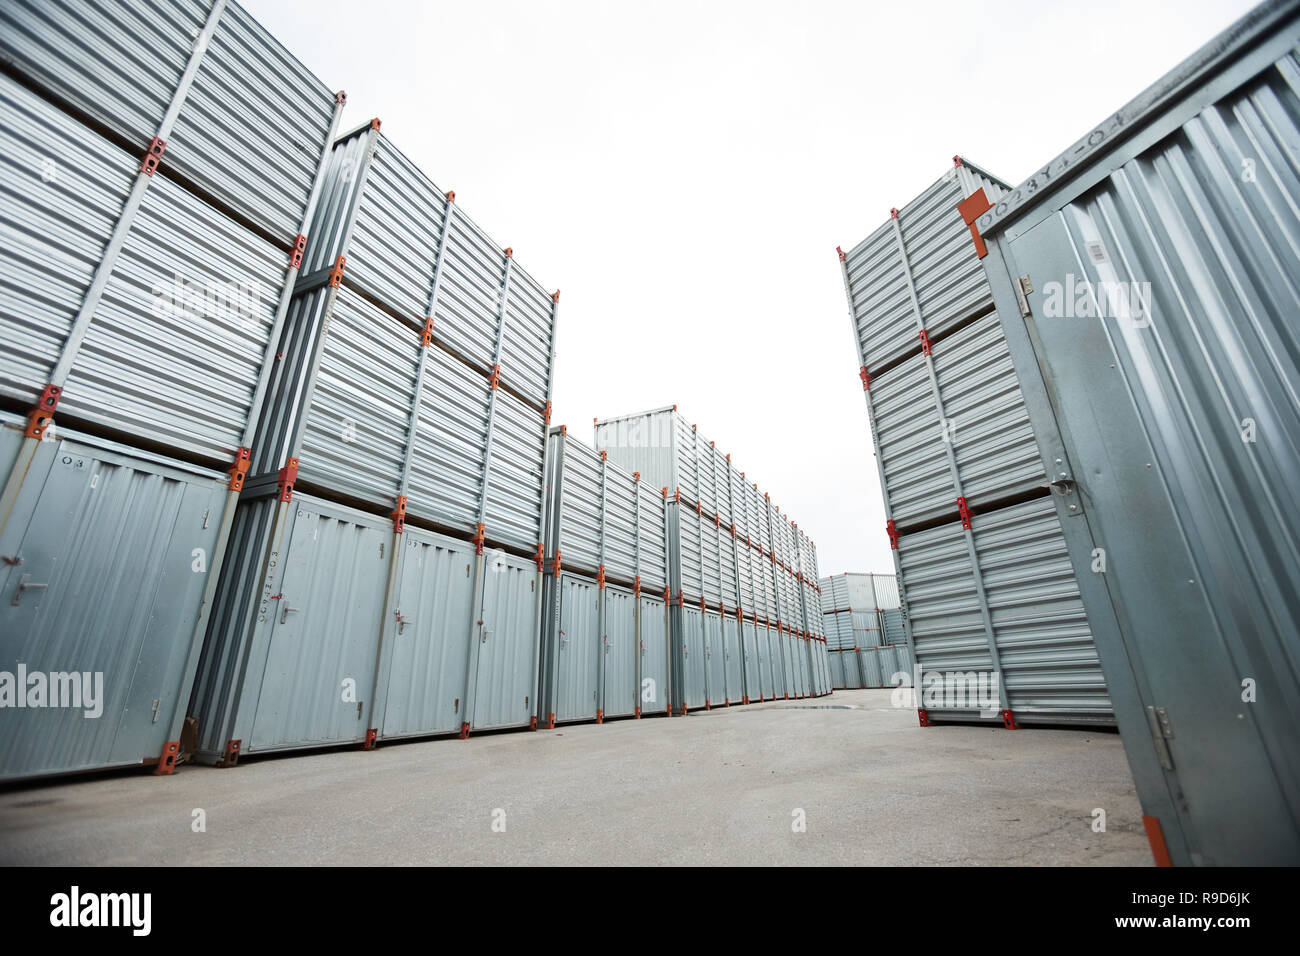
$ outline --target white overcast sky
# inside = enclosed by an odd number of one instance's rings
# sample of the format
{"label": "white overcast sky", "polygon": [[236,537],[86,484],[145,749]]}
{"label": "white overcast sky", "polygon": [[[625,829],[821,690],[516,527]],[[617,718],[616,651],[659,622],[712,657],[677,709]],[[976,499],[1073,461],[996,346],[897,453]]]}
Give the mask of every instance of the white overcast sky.
{"label": "white overcast sky", "polygon": [[818,544],[821,573],[893,570],[836,246],[850,247],[940,176],[958,153],[1016,184],[1253,6],[1244,0],[1091,0],[1087,2],[834,2],[762,3],[403,2],[399,0],[240,0],[329,87],[348,91],[345,128],[378,115],[392,140],[496,240],[547,288],[561,288],[553,419],[591,442],[591,419],[675,403]]}

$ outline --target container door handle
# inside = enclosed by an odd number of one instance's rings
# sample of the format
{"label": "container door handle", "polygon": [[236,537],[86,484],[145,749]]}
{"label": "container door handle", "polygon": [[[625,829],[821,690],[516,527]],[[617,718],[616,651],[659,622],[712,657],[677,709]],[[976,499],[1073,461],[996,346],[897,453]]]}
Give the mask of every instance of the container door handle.
{"label": "container door handle", "polygon": [[484,627],[482,634],[481,643],[486,643],[489,636],[494,632],[490,629]]}
{"label": "container door handle", "polygon": [[28,590],[43,589],[48,589],[48,583],[37,583],[31,582],[31,574],[23,574],[20,579],[11,602],[15,606],[20,605],[24,592]]}
{"label": "container door handle", "polygon": [[283,600],[280,623],[283,624],[287,622],[287,618],[290,613],[296,613],[300,612],[301,608],[295,608],[290,606],[287,600]]}

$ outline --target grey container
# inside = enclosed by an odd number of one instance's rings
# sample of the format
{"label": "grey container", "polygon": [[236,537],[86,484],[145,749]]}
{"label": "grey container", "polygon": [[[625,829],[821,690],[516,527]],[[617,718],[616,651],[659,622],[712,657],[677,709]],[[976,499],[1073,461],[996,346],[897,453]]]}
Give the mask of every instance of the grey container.
{"label": "grey container", "polygon": [[1287,493],[1300,469],[1296,325],[1300,188],[1296,157],[1300,133],[1300,21],[1295,3],[1268,3],[1257,7],[989,209],[972,217],[988,253],[983,262],[1044,456],[1058,483],[1053,501],[1096,640],[1157,862],[1228,865],[1294,864],[1300,860],[1300,758],[1294,732],[1300,713],[1295,661],[1300,657],[1300,523]]}
{"label": "grey container", "polygon": [[[5,560],[0,573],[0,668],[11,676],[26,703],[28,685],[18,674],[68,674],[66,679],[49,677],[44,706],[0,707],[0,778],[8,780],[65,772],[155,763],[170,756],[192,683],[203,594],[216,570],[221,526],[217,520],[227,496],[226,475],[168,460],[67,429],[40,442],[0,543]],[[23,440],[24,420],[0,412],[0,467],[12,463]]]}
{"label": "grey container", "polygon": [[391,520],[298,492],[287,503],[273,496],[241,502],[192,706],[200,728],[199,760],[232,762],[240,754],[448,733],[529,725],[536,713],[537,637],[541,606],[537,564],[497,551],[486,562],[474,543],[412,527],[394,535]]}
{"label": "grey container", "polygon": [[922,685],[921,723],[942,719],[998,720],[1008,726],[1055,723],[1113,723],[1105,683],[1051,501],[1048,472],[1029,422],[1028,406],[982,270],[971,270],[979,262],[967,217],[975,196],[995,200],[1005,192],[1001,184],[958,158],[952,172],[841,260],[868,409],[899,578],[903,635],[896,615],[881,619],[883,645],[913,643],[920,670],[979,675],[975,693],[937,673],[935,685]]}
{"label": "grey container", "polygon": [[188,185],[191,191],[215,197],[238,217],[288,247],[301,230],[322,151],[328,140],[336,97],[236,3],[218,0],[132,0],[110,3],[70,0],[10,0],[0,11],[0,52],[10,69],[61,105],[104,127],[110,136],[129,145],[137,159],[157,136],[165,141],[160,168]]}
{"label": "grey container", "polygon": [[555,316],[559,295],[546,293],[515,263],[510,249],[501,250],[371,124],[342,138],[331,154],[315,229],[323,240],[308,247],[303,278],[298,282],[263,427],[253,450],[249,484],[267,487],[292,458],[302,486],[384,512],[402,508],[408,519],[451,534],[477,537],[517,553],[533,553],[542,543],[544,481]]}

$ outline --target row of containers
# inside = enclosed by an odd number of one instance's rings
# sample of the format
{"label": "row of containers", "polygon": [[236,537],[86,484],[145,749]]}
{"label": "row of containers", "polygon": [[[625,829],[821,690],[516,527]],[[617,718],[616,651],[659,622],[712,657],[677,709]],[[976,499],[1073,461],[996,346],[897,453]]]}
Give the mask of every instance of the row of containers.
{"label": "row of containers", "polygon": [[[753,483],[732,485],[721,468],[708,480],[709,500],[723,508],[704,521],[702,507],[683,525],[676,488],[671,492],[656,469],[628,470],[645,464],[608,441],[608,426],[597,427],[598,450],[581,442],[562,426],[551,430],[547,472],[548,502],[539,696],[544,725],[625,717],[680,714],[688,710],[821,695],[830,692],[823,642],[809,627],[805,613],[819,613],[815,590],[804,596],[792,565],[772,560],[772,526],[790,529],[782,560],[815,564],[815,547],[785,519],[763,520],[760,554],[758,514],[776,515]],[[736,528],[753,529],[753,545],[742,539]],[[726,457],[709,455],[709,468]]]}
{"label": "row of containers", "polygon": [[675,405],[595,422],[595,447],[600,456],[639,476],[640,480],[661,491],[665,507],[669,559],[668,603],[671,689],[667,705],[676,712],[777,698],[819,696],[830,692],[815,544],[713,441],[707,440]]}
{"label": "row of containers", "polygon": [[339,137],[344,96],[328,90],[233,1],[143,0],[126,4],[13,0],[0,7],[0,191],[6,236],[0,247],[0,588],[0,778],[150,763],[170,773],[183,739],[199,761],[231,764],[243,753],[527,725],[535,718],[543,569],[544,488],[558,294],[545,290],[381,134],[378,120]]}
{"label": "row of containers", "polygon": [[[939,721],[996,721],[1005,725],[1113,724],[1115,718],[1052,496],[1060,493],[1041,458],[999,318],[964,213],[968,196],[1000,198],[1008,187],[958,156],[949,172],[840,258],[887,515],[907,633],[920,676],[918,714],[922,726]],[[976,675],[956,684],[947,675]]]}
{"label": "row of containers", "polygon": [[913,685],[912,662],[896,575],[890,574],[845,573],[820,579],[824,628],[832,689],[880,688]]}
{"label": "row of containers", "polygon": [[[1300,286],[1300,3],[1278,0],[1259,5],[1012,190],[965,163],[844,258],[844,269],[915,653],[920,665],[1000,669],[1015,717],[1114,721],[1120,730],[1155,861],[1165,865],[1295,865],[1300,855],[1300,516],[1285,492],[1300,471]],[[958,420],[952,442],[934,441],[944,418]],[[958,526],[949,503],[954,493],[965,498]],[[923,340],[920,359],[908,336]]]}

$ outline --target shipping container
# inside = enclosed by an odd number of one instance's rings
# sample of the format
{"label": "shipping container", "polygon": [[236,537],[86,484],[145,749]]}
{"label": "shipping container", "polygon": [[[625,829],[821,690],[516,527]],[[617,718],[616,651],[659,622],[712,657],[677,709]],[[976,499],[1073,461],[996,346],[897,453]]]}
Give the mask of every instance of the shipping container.
{"label": "shipping container", "polygon": [[[952,170],[840,259],[888,521],[886,529],[894,553],[902,614],[879,615],[881,678],[888,683],[898,668],[896,645],[911,644],[921,676],[918,716],[923,725],[940,720],[995,720],[1007,726],[1114,723],[1101,667],[1052,501],[1050,481],[1029,417],[1029,408],[963,210],[968,196],[1003,197],[1008,187],[958,156]],[[887,583],[881,597],[893,604]]]}
{"label": "shipping container", "polygon": [[[307,248],[249,462],[229,557],[221,579],[192,706],[200,724],[200,760],[230,764],[242,753],[359,742],[368,747],[385,738],[532,726],[538,717],[539,641],[544,625],[544,482],[557,294],[548,294],[380,133],[377,120],[339,139],[328,158],[322,198],[312,226],[321,239]],[[393,657],[410,652],[433,667],[428,701],[395,700],[405,718],[387,721]],[[447,562],[456,570],[444,593],[421,593],[419,560],[435,573]],[[432,619],[449,618],[434,632],[408,611],[431,604]]]}
{"label": "shipping container", "polygon": [[[323,163],[345,99],[329,91],[236,4],[217,3],[14,2],[0,8],[0,120],[8,161],[0,164],[0,203],[11,232],[0,253],[0,403],[29,411],[18,447],[4,464],[5,486],[0,495],[0,537],[30,534],[8,523],[23,516],[21,501],[53,501],[41,444],[69,428],[81,440],[122,453],[112,473],[169,476],[229,471],[220,505],[204,509],[203,526],[190,545],[204,586],[171,594],[152,621],[140,673],[158,671],[122,688],[110,684],[132,675],[115,667],[105,693],[119,702],[159,678],[150,720],[164,731],[160,772],[170,772],[177,754],[187,699],[234,518],[245,467],[323,179]],[[78,646],[110,653],[133,633],[100,613],[91,591],[61,589],[61,611],[83,621]],[[118,765],[120,758],[70,740],[23,741],[48,753],[18,773],[44,773]],[[124,535],[149,516],[122,511]],[[99,485],[88,500],[63,505],[70,512],[93,504]],[[158,570],[145,568],[138,584],[147,589]],[[154,598],[145,591],[137,598],[141,614]]]}
{"label": "shipping container", "polygon": [[[568,434],[566,428],[556,427],[549,435],[545,544],[548,573],[543,585],[547,619],[542,632],[540,710],[548,727],[557,722],[640,715],[644,679],[651,679],[648,711],[663,712],[670,689],[662,619],[644,621],[642,598],[648,594],[660,596],[653,609],[662,617],[668,592],[664,491],[644,488],[637,473],[629,474]],[[576,615],[585,615],[589,590],[594,599],[589,625],[579,624]],[[655,658],[646,653],[643,627],[647,627]]]}
{"label": "shipping container", "polygon": [[[778,652],[783,627],[805,642],[823,637],[814,545],[717,446],[672,407],[595,422],[595,448],[624,470],[636,472],[646,486],[660,488],[666,498],[670,609],[677,691],[692,701],[687,709],[770,699],[772,695],[826,693],[824,673],[826,663],[804,646],[804,668],[797,671],[798,657],[788,650]],[[688,664],[697,628],[694,614],[688,622],[684,615],[692,607],[698,613],[700,655]],[[684,697],[675,697],[674,706],[681,709]],[[772,672],[765,687],[764,666]]]}
{"label": "shipping container", "polygon": [[1272,866],[1300,862],[1300,757],[1294,729],[1300,721],[1300,521],[1287,493],[1300,471],[1300,376],[1296,327],[1300,265],[1300,55],[1300,8],[1290,1],[1257,7],[1007,195],[973,200],[966,210],[1017,374],[1053,491],[1036,520],[1040,528],[1055,519],[1063,533],[1052,545],[1053,561],[1073,565],[1098,649],[1157,863]]}

